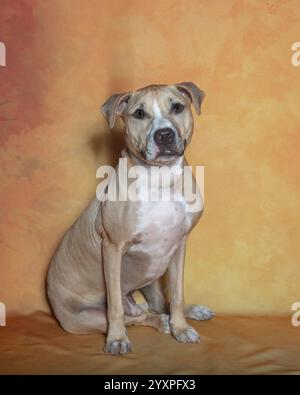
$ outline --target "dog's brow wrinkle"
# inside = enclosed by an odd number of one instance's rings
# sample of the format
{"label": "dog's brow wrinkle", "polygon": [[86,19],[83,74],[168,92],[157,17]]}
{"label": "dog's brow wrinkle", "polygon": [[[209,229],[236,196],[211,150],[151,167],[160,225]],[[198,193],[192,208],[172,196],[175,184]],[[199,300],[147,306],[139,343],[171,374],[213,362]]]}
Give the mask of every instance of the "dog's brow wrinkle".
{"label": "dog's brow wrinkle", "polygon": [[132,108],[131,111],[133,111],[139,108],[144,108],[144,103],[139,103],[135,104]]}
{"label": "dog's brow wrinkle", "polygon": [[161,116],[161,112],[158,104],[156,99],[154,99],[154,102],[153,107],[154,113],[156,118],[161,118],[162,114]]}

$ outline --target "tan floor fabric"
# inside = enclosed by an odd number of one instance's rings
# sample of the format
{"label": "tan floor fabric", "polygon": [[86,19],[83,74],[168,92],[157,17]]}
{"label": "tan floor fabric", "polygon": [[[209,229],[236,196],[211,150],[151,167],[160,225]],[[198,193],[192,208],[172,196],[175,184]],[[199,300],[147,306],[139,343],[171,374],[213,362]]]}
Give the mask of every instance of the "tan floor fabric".
{"label": "tan floor fabric", "polygon": [[36,313],[30,316],[9,318],[6,327],[0,327],[0,374],[127,374],[300,374],[300,328],[292,327],[289,317],[249,317],[227,316],[217,317],[210,321],[193,323],[202,335],[202,343],[194,345],[184,345],[177,342],[170,336],[161,334],[150,328],[140,327],[129,327],[129,334],[134,346],[134,353],[118,357],[103,355],[104,335],[87,335],[83,336],[69,335],[60,329],[52,317],[44,313]]}

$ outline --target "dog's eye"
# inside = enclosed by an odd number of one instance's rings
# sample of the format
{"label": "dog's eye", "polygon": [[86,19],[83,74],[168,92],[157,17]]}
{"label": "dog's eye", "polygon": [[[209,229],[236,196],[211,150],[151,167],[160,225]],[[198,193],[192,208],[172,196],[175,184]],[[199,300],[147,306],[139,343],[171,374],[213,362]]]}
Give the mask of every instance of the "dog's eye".
{"label": "dog's eye", "polygon": [[171,112],[177,114],[181,113],[184,109],[184,105],[178,102],[174,103],[173,103],[171,108]]}
{"label": "dog's eye", "polygon": [[142,108],[137,108],[139,109],[136,109],[132,115],[134,118],[139,119],[144,119],[146,117],[146,113],[145,112]]}

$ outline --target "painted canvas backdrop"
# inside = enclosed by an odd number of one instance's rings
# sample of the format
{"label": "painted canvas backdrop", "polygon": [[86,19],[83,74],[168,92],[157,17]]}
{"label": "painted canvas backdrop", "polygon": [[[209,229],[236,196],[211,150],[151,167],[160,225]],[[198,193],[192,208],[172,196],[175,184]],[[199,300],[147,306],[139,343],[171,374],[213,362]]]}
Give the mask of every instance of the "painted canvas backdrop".
{"label": "painted canvas backdrop", "polygon": [[138,88],[149,84],[192,81],[207,93],[201,117],[195,117],[195,133],[186,156],[191,165],[205,165],[205,213],[189,239],[187,252],[185,284],[187,301],[209,305],[219,313],[289,313],[291,304],[300,299],[299,282],[300,275],[299,220],[300,185],[299,181],[300,153],[300,69],[291,65],[291,44],[300,40],[300,7],[298,1],[189,0],[185,1],[85,0],[0,0],[0,39],[7,47],[6,67],[0,67],[0,172],[1,176],[0,301],[6,303],[8,313],[26,313],[36,310],[48,310],[45,294],[45,275],[50,258],[61,237],[93,197],[97,183],[95,176],[97,167],[104,164],[116,164],[121,146],[122,124],[118,121],[114,131],[109,130],[98,109],[110,94]]}

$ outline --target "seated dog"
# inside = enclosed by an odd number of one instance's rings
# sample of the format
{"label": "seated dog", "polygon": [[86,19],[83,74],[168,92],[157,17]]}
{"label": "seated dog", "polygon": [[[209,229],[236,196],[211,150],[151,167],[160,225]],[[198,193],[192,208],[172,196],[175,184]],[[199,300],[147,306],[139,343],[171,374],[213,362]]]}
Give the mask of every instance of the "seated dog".
{"label": "seated dog", "polygon": [[[213,314],[208,308],[196,305],[185,306],[183,285],[186,238],[202,214],[203,205],[199,189],[192,209],[176,182],[176,176],[170,178],[169,185],[163,185],[159,182],[150,186],[137,176],[137,199],[131,200],[94,199],[71,228],[66,233],[52,259],[47,278],[47,292],[54,314],[63,328],[70,333],[79,334],[94,332],[107,333],[105,351],[112,354],[123,354],[131,351],[132,347],[127,335],[126,326],[137,324],[151,326],[165,333],[171,333],[179,342],[194,343],[199,341],[199,334],[187,323],[186,318],[200,320],[212,318]],[[173,168],[176,174],[182,175],[185,164],[184,152],[192,137],[193,123],[191,103],[199,115],[204,93],[192,82],[169,85],[151,85],[132,92],[112,95],[100,108],[112,129],[117,115],[121,116],[125,125],[125,149],[121,152],[129,170],[138,165],[148,175],[154,166]],[[178,199],[166,201],[152,201],[140,198],[144,193],[154,189],[160,190],[172,186]],[[130,187],[130,181],[124,185],[118,165],[115,175],[107,180],[107,186],[102,191],[103,196],[112,185],[119,190]],[[133,296],[136,290],[141,291],[147,303],[147,308],[137,304]],[[168,301],[159,279],[168,272]]]}

